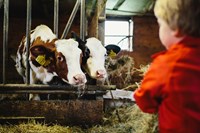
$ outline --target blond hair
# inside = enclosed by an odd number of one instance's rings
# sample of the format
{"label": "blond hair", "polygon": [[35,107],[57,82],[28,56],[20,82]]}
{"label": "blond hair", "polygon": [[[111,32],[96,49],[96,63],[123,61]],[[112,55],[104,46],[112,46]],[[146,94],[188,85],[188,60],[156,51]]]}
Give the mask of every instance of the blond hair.
{"label": "blond hair", "polygon": [[156,16],[162,19],[167,22],[171,29],[176,30],[174,29],[178,29],[181,33],[195,37],[200,37],[200,0],[157,0],[154,8],[154,12]]}

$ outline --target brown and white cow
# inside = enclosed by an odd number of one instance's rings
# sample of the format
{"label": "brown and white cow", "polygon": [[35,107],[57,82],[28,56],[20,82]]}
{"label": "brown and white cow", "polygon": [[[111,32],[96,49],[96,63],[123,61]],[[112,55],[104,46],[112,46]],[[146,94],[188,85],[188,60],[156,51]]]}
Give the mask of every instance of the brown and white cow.
{"label": "brown and white cow", "polygon": [[88,74],[91,78],[96,80],[98,81],[102,81],[102,83],[104,82],[108,75],[105,66],[105,61],[107,54],[106,48],[102,45],[101,41],[94,37],[89,37],[91,38],[86,39],[86,41],[84,41],[77,36],[73,31],[72,34],[72,38],[76,38],[74,39],[79,42],[79,48],[82,49],[83,53],[82,62],[82,67],[85,72],[86,70],[86,74]]}
{"label": "brown and white cow", "polygon": [[[57,78],[56,82],[57,82],[59,78],[60,82],[62,82],[75,86],[80,86],[84,88],[86,81],[87,81],[85,76],[81,69],[80,65],[82,58],[82,52],[78,47],[78,42],[72,39],[57,39],[55,35],[51,30],[50,28],[45,25],[39,25],[31,32],[30,41],[30,53],[29,57],[30,71],[30,84],[34,84],[40,82],[44,84],[53,84],[53,80]],[[16,68],[19,74],[22,76],[25,81],[26,77],[26,73],[25,75],[26,67],[26,38],[24,37],[21,42],[17,52],[16,63]],[[39,97],[36,95],[28,99],[39,100]]]}

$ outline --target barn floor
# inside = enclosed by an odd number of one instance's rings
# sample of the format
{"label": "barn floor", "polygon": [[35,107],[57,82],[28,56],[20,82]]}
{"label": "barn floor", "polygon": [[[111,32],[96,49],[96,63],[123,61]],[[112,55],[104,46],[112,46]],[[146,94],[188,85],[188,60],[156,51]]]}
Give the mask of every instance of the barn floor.
{"label": "barn floor", "polygon": [[[125,106],[105,111],[105,112],[102,125],[95,125],[91,127],[88,127],[87,129],[76,126],[72,127],[68,126],[64,126],[56,125],[49,126],[43,123],[39,123],[33,120],[30,120],[30,121],[26,123],[22,123],[18,125],[1,125],[0,128],[0,133],[8,132],[9,133],[134,133],[156,133],[158,132],[157,115],[146,114],[146,113],[141,112],[137,105],[134,105],[130,106]],[[119,115],[119,119],[117,114],[116,115],[116,111],[117,111]],[[119,120],[120,117],[121,123]]]}

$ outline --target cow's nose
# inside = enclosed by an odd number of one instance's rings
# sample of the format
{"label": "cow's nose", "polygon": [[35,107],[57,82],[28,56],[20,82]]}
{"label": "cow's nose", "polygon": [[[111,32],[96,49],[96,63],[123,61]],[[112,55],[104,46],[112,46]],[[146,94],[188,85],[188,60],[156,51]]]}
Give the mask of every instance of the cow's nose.
{"label": "cow's nose", "polygon": [[85,75],[79,74],[78,74],[73,77],[76,84],[81,84],[86,83],[86,79]]}
{"label": "cow's nose", "polygon": [[97,70],[96,75],[97,73],[97,78],[104,78],[106,76],[106,72],[103,70]]}

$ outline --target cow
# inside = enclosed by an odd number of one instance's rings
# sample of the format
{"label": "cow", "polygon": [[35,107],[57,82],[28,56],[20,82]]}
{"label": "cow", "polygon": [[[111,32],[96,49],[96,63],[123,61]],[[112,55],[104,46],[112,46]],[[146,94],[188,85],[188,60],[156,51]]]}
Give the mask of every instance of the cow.
{"label": "cow", "polygon": [[[56,35],[52,31],[48,26],[44,25],[39,25],[31,32],[30,39],[29,59],[30,71],[30,84],[35,84],[39,82],[43,84],[56,84],[53,82],[58,82],[58,84],[68,84],[73,86],[77,86],[83,89],[87,80],[85,75],[81,69],[80,64],[82,60],[82,51],[78,47],[78,42],[73,39],[57,39]],[[16,68],[19,74],[23,77],[24,81],[26,80],[26,53],[26,37],[24,37],[21,42],[17,51],[16,62]],[[37,95],[30,95],[29,100],[40,100],[40,97]]]}
{"label": "cow", "polygon": [[105,66],[105,61],[107,54],[106,48],[102,45],[101,41],[94,37],[89,37],[91,38],[86,39],[86,41],[84,41],[77,36],[76,33],[72,32],[71,35],[75,40],[79,42],[79,47],[82,51],[83,53],[82,62],[81,66],[82,66],[83,71],[85,71],[88,76],[89,77],[95,80],[89,80],[92,81],[91,84],[96,84],[96,81],[101,83],[105,83],[104,82],[108,75]]}

